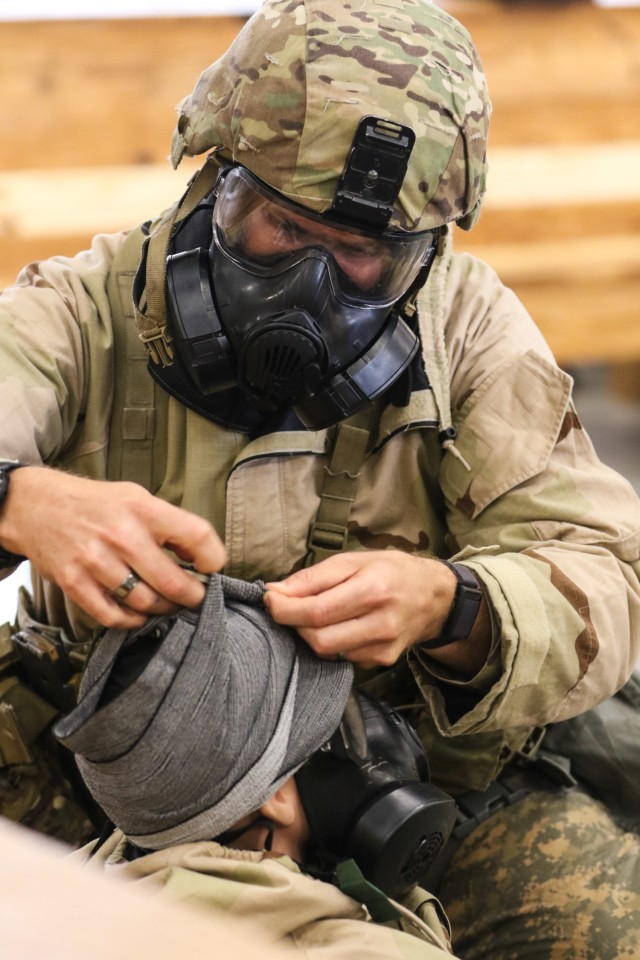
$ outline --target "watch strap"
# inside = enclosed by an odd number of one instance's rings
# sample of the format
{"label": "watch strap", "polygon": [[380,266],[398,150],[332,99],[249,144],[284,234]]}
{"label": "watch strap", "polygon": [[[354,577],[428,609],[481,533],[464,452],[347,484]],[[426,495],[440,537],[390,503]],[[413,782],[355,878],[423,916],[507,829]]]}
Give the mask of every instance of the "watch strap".
{"label": "watch strap", "polygon": [[471,569],[465,565],[445,560],[439,560],[450,568],[456,576],[457,584],[453,602],[441,633],[438,637],[424,641],[419,645],[422,650],[433,650],[467,638],[471,632],[475,623],[483,596],[483,592],[481,582]]}
{"label": "watch strap", "polygon": [[[9,478],[10,471],[25,465],[19,461],[7,460],[0,460],[0,513],[8,492]],[[0,545],[0,569],[15,566],[28,558],[24,556],[13,553],[4,549]]]}

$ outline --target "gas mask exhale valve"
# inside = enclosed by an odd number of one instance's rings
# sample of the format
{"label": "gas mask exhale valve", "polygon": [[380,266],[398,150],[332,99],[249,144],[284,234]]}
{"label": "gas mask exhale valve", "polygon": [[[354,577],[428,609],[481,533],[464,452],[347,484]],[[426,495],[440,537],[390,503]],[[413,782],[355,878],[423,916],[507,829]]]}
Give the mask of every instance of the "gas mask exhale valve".
{"label": "gas mask exhale valve", "polygon": [[291,406],[308,429],[321,429],[351,415],[392,385],[409,366],[418,348],[418,339],[395,306],[418,275],[427,271],[435,252],[435,233],[386,235],[341,226],[282,199],[239,166],[224,170],[215,197],[212,245],[170,255],[167,261],[167,287],[169,311],[175,347],[200,393],[207,395],[237,385],[259,409],[272,410]]}

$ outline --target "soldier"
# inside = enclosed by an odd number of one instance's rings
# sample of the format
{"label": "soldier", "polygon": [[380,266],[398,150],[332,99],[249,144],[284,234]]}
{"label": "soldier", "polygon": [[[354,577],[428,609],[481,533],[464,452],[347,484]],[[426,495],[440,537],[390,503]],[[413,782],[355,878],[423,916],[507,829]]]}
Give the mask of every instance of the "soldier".
{"label": "soldier", "polygon": [[[60,777],[49,804],[40,799],[50,754],[42,744],[53,711],[33,690],[63,708],[72,692],[78,644],[90,644],[96,624],[134,629],[152,615],[200,603],[204,590],[196,571],[268,580],[267,606],[275,621],[293,626],[318,655],[353,661],[363,690],[402,706],[427,747],[435,782],[458,796],[472,823],[442,881],[441,895],[454,921],[454,948],[466,957],[509,957],[525,943],[531,957],[620,956],[637,937],[638,842],[619,831],[599,804],[572,788],[565,768],[539,751],[545,724],[582,712],[622,687],[639,655],[640,509],[632,488],[598,461],[571,402],[571,385],[521,305],[484,263],[451,252],[451,227],[472,227],[484,195],[489,102],[480,62],[465,29],[427,0],[353,3],[341,0],[273,0],[265,3],[182,103],[171,156],[212,152],[184,197],[167,214],[123,236],[97,237],[90,252],[29,266],[0,301],[0,453],[4,458],[0,543],[6,568],[27,555],[36,571],[34,597],[24,598],[4,661],[12,671],[9,719],[30,705],[32,723],[6,732],[5,810],[42,825],[42,810],[66,810]],[[519,769],[529,760],[539,771],[530,777]],[[539,779],[543,765],[556,780]]]}
{"label": "soldier", "polygon": [[[261,604],[263,585],[213,576],[197,617],[190,610],[174,618],[155,618],[136,632],[108,630],[86,668],[77,707],[57,724],[56,732],[75,753],[90,791],[112,820],[99,840],[73,856],[77,861],[100,863],[107,874],[126,879],[154,878],[167,894],[250,919],[272,938],[284,939],[309,957],[436,960],[451,956],[448,927],[436,900],[403,874],[406,862],[428,862],[421,854],[424,837],[451,828],[454,801],[426,782],[426,759],[418,739],[399,716],[382,705],[352,695],[353,666],[346,661],[319,659],[292,630],[275,625]],[[369,842],[363,866],[371,878],[381,877],[388,896],[365,880],[350,857],[359,854],[357,837],[366,834]],[[316,816],[316,793],[331,781],[331,819]]]}

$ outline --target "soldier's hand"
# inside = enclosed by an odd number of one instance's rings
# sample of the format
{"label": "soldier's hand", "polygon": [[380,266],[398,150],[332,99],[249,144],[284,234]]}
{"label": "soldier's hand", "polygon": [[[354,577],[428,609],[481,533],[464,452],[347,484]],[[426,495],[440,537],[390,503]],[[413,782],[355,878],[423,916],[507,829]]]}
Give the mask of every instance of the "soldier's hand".
{"label": "soldier's hand", "polygon": [[294,574],[281,582],[267,584],[266,604],[275,621],[295,627],[308,644],[322,657],[344,656],[354,662],[367,666],[390,666],[409,647],[423,640],[438,636],[447,617],[456,589],[456,576],[444,565],[434,560],[414,556],[397,551],[369,551],[340,554]]}
{"label": "soldier's hand", "polygon": [[[179,606],[195,607],[201,603],[206,588],[198,578],[180,566],[163,548],[168,548],[202,574],[220,570],[225,561],[225,550],[217,534],[207,521],[151,495],[143,488],[130,482],[104,482],[87,479],[42,467],[23,467],[12,471],[8,494],[0,519],[0,542],[5,549],[28,557],[43,577],[56,583],[66,595],[102,625],[129,628],[141,625],[148,615],[172,612]],[[113,592],[128,580],[133,571],[139,580],[119,602]]]}

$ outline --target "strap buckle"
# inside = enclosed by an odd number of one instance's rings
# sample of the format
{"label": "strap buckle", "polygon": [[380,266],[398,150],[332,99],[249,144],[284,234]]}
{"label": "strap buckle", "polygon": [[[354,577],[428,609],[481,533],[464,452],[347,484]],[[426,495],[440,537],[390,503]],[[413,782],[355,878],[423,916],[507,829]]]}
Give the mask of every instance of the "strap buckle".
{"label": "strap buckle", "polygon": [[62,644],[57,644],[43,634],[28,627],[13,634],[12,640],[26,674],[36,692],[60,711],[67,712],[73,708],[76,702],[76,691],[71,679],[75,672],[67,653]]}
{"label": "strap buckle", "polygon": [[153,362],[157,365],[165,367],[169,366],[173,363],[174,355],[171,338],[169,334],[166,326],[159,328],[155,328],[149,332],[140,332],[139,337],[150,355]]}
{"label": "strap buckle", "polygon": [[462,840],[479,825],[489,818],[492,814],[513,804],[523,798],[530,791],[524,786],[510,787],[504,783],[495,780],[486,790],[472,790],[456,798],[456,803],[460,811],[458,825],[454,828],[453,837],[458,840]]}
{"label": "strap buckle", "polygon": [[348,529],[341,525],[318,521],[315,521],[311,526],[309,533],[307,544],[309,549],[324,550],[332,552],[330,553],[343,551],[346,547],[348,539]]}

